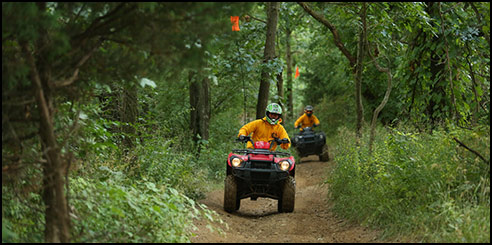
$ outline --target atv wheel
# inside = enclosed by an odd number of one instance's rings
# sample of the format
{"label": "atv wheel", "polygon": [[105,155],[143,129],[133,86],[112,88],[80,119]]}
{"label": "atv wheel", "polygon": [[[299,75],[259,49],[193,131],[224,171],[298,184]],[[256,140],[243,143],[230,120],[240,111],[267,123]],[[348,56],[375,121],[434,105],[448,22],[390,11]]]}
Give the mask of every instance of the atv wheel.
{"label": "atv wheel", "polygon": [[225,180],[224,193],[224,210],[230,213],[231,213],[239,209],[237,194],[237,184],[235,179],[233,175],[228,175]]}
{"label": "atv wheel", "polygon": [[293,212],[294,208],[295,200],[295,181],[294,177],[290,176],[285,180],[284,186],[282,191],[282,195],[278,202],[278,212]]}
{"label": "atv wheel", "polygon": [[239,211],[240,205],[241,198],[240,200],[237,196],[236,198],[236,210],[235,208],[236,212],[238,209]]}
{"label": "atv wheel", "polygon": [[324,147],[323,145],[322,152],[319,156],[319,160],[325,162],[330,160],[328,149],[327,145],[325,145]]}

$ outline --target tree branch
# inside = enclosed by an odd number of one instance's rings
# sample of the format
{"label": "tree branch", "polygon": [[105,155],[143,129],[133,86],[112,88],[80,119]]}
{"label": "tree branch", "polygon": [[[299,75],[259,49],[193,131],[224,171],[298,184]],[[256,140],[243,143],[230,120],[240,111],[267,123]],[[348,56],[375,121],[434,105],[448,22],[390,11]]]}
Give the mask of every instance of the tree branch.
{"label": "tree branch", "polygon": [[99,47],[102,42],[102,40],[99,40],[96,45],[92,48],[92,50],[81,58],[77,64],[76,63],[75,69],[71,77],[66,79],[54,82],[54,84],[55,88],[59,88],[64,87],[70,85],[77,79],[79,71],[79,68],[88,60],[95,50]]}
{"label": "tree branch", "polygon": [[41,83],[41,79],[39,73],[35,64],[35,61],[31,51],[28,46],[27,41],[21,44],[23,52],[29,67],[30,67],[30,78],[32,83],[36,90],[35,97],[38,104],[41,118],[41,121],[45,122],[51,126],[51,119],[50,114],[44,94]]}
{"label": "tree branch", "polygon": [[352,68],[356,65],[356,58],[352,55],[350,53],[345,47],[335,26],[333,25],[325,18],[320,14],[311,9],[306,3],[302,2],[298,2],[299,5],[307,12],[318,21],[324,25],[329,28],[333,35],[335,44],[339,49],[347,58],[349,61]]}
{"label": "tree branch", "polygon": [[253,16],[248,13],[246,15],[250,17],[255,20],[262,22],[266,24],[267,22],[264,20],[257,18]]}
{"label": "tree branch", "polygon": [[30,104],[35,102],[35,99],[31,98],[32,99],[26,99],[22,101],[7,101],[3,102],[2,100],[2,105],[14,105],[21,106],[26,104]]}
{"label": "tree branch", "polygon": [[78,39],[82,40],[88,38],[95,32],[99,29],[111,22],[115,20],[117,18],[113,18],[101,23],[104,19],[107,19],[111,17],[117,13],[122,10],[126,3],[120,3],[117,7],[107,14],[103,16],[101,16],[95,19],[91,24],[83,33],[75,35],[72,39],[74,40]]}
{"label": "tree branch", "polygon": [[60,143],[60,148],[61,148],[65,147],[68,141],[68,140],[71,136],[79,127],[78,122],[81,110],[79,109],[76,114],[75,117],[74,122],[68,132],[63,138],[61,145]]}
{"label": "tree branch", "polygon": [[[480,26],[483,26],[482,21],[482,17],[475,5],[474,6],[473,2],[468,2],[472,8],[476,15],[478,19],[478,21],[480,24]],[[488,43],[490,47],[490,36],[485,33],[484,32],[484,37]]]}

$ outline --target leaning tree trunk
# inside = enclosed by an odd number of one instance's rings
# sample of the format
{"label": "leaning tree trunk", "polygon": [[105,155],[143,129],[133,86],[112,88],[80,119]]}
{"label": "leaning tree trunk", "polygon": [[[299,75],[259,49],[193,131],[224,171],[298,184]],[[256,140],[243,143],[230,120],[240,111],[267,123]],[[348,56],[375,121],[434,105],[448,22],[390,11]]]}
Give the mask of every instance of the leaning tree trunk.
{"label": "leaning tree trunk", "polygon": [[376,122],[379,114],[386,104],[389,98],[391,92],[392,86],[392,77],[391,72],[389,68],[383,68],[379,66],[375,60],[374,63],[379,71],[387,73],[388,80],[387,83],[387,89],[384,97],[383,100],[379,106],[375,109],[371,123],[370,135],[369,146],[369,151],[371,155],[372,153],[372,147],[374,140],[375,136],[375,132]]}
{"label": "leaning tree trunk", "polygon": [[[275,57],[275,37],[277,28],[278,16],[280,2],[271,2],[268,4],[267,17],[267,27],[266,40],[264,52],[264,63],[267,63]],[[269,82],[270,76],[268,71],[264,68],[261,73],[260,87],[258,97],[258,101],[256,111],[256,118],[258,119],[264,117],[266,107],[268,103],[269,89]]]}
{"label": "leaning tree trunk", "polygon": [[[378,71],[386,73],[388,78],[387,83],[387,89],[383,99],[381,103],[374,111],[371,123],[370,135],[369,144],[369,152],[371,156],[372,154],[372,148],[375,137],[375,131],[377,119],[380,112],[383,109],[387,102],[389,98],[392,88],[392,75],[391,73],[389,59],[388,62],[388,68],[381,67],[377,62],[374,56],[371,54],[368,40],[365,37],[366,46],[369,56],[371,57],[374,64],[378,70]],[[364,21],[363,26],[363,28],[366,29],[366,24]],[[365,30],[365,33],[367,33],[367,30]]]}
{"label": "leaning tree trunk", "polygon": [[[372,155],[372,148],[375,136],[375,129],[378,116],[380,112],[386,104],[389,98],[391,92],[392,86],[392,77],[390,68],[390,64],[388,59],[388,68],[384,68],[379,65],[376,60],[375,56],[371,54],[370,49],[369,42],[367,38],[367,27],[365,11],[365,3],[364,5],[362,19],[362,27],[364,39],[365,47],[367,48],[367,52],[372,59],[373,63],[380,72],[385,72],[388,77],[387,85],[387,89],[384,97],[381,103],[374,111],[371,124],[369,143],[369,154]],[[377,50],[377,45],[376,48]]]}

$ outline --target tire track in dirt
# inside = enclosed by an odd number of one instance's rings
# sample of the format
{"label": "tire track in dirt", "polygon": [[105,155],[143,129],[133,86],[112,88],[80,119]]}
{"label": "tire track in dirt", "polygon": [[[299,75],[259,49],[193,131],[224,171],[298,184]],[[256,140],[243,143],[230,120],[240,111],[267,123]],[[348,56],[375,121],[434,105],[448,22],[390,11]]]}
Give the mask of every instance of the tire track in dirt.
{"label": "tire track in dirt", "polygon": [[240,243],[251,242],[257,243],[261,242],[270,243],[290,242],[295,243],[325,243],[341,242],[345,243],[386,242],[377,239],[378,232],[357,225],[349,224],[329,211],[329,204],[327,197],[328,188],[323,182],[333,163],[329,162],[318,162],[318,156],[310,156],[302,159],[302,163],[296,166],[296,198],[294,212],[290,213],[277,213],[277,200],[266,198],[258,198],[256,202],[249,199],[242,199],[240,209],[236,212],[231,214],[223,211],[223,188],[209,193],[205,199],[198,201],[219,214],[220,218],[229,225],[227,230],[224,225],[214,224],[224,230],[224,234],[212,233],[207,227],[207,222],[203,220],[194,221],[199,230],[193,232],[197,235],[190,240],[195,243]]}

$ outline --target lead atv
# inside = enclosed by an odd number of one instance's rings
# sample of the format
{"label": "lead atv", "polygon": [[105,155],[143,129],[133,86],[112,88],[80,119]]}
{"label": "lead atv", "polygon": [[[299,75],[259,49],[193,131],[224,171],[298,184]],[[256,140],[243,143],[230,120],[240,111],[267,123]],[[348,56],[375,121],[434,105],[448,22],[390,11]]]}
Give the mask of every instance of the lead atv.
{"label": "lead atv", "polygon": [[316,132],[310,127],[306,127],[299,133],[294,135],[293,145],[297,151],[300,158],[311,155],[318,155],[320,161],[329,161],[329,155],[326,144],[326,137],[324,132],[320,131]]}
{"label": "lead atv", "polygon": [[262,141],[252,142],[250,135],[243,138],[235,140],[244,143],[251,142],[255,149],[235,149],[229,154],[227,159],[226,174],[224,192],[224,210],[230,213],[239,210],[241,199],[248,198],[255,201],[259,197],[264,197],[278,200],[278,212],[293,212],[295,201],[295,158],[286,152],[271,151],[274,142],[278,145],[285,143],[289,143],[289,139],[280,139],[276,138],[268,142]]}

